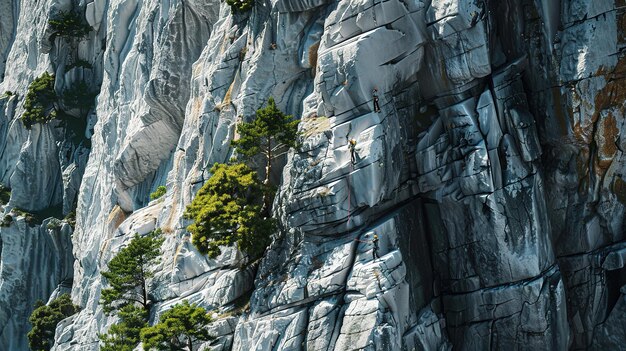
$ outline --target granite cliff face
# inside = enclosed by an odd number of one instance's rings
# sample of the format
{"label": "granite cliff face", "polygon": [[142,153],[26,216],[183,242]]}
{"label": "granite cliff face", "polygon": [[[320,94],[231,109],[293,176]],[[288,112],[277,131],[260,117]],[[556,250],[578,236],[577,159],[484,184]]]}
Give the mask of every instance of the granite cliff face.
{"label": "granite cliff face", "polygon": [[[626,342],[626,233],[624,219],[626,200],[625,117],[626,103],[626,3],[621,0],[257,0],[251,12],[235,13],[222,1],[50,0],[44,2],[0,0],[0,94],[0,128],[0,182],[11,189],[11,200],[2,206],[2,218],[11,217],[0,229],[0,350],[27,350],[28,317],[37,299],[50,300],[66,291],[83,310],[57,325],[54,350],[98,350],[98,336],[117,320],[104,314],[99,302],[103,282],[100,272],[133,235],[160,228],[166,233],[162,259],[152,283],[153,321],[165,310],[185,299],[216,311],[211,350],[538,350],[621,349]],[[281,228],[261,261],[251,264],[233,247],[214,260],[197,253],[181,215],[209,174],[212,163],[229,160],[237,121],[250,119],[271,95],[282,110],[301,119],[302,147],[285,156],[273,177],[281,182],[273,207]],[[82,110],[61,104],[67,118],[25,128],[20,118],[28,85],[45,70],[55,74],[55,91],[61,96],[81,82],[96,95],[94,105]],[[47,21],[68,10],[84,15],[90,33],[80,38],[53,34]],[[163,198],[149,202],[149,194],[162,184],[169,189]],[[50,215],[61,218],[76,209],[76,225],[49,219]],[[377,88],[381,112],[373,110],[372,91]],[[354,164],[350,161],[349,138],[357,141]],[[375,260],[372,242],[374,233],[380,238]],[[25,212],[35,213],[39,220],[30,220]]]}

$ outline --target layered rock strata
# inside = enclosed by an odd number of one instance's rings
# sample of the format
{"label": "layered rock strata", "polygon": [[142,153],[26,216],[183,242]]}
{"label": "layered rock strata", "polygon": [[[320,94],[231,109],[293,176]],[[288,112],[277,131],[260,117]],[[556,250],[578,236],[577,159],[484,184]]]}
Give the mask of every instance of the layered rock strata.
{"label": "layered rock strata", "polygon": [[[0,349],[27,350],[28,316],[36,299],[49,300],[68,290],[82,311],[57,325],[54,350],[98,350],[98,336],[117,320],[104,314],[99,302],[107,262],[137,234],[161,228],[166,238],[151,287],[152,320],[183,299],[211,309],[217,321],[210,327],[217,339],[202,346],[218,350],[384,350],[619,349],[626,339],[622,326],[626,313],[624,221],[626,194],[623,130],[625,106],[624,59],[626,4],[618,0],[525,1],[393,0],[258,0],[250,12],[234,12],[222,1],[93,0],[31,3],[0,0],[0,94],[0,128],[0,182],[12,191],[2,214],[13,219],[0,229]],[[252,263],[234,248],[226,248],[215,260],[199,254],[192,244],[181,214],[210,174],[212,164],[229,160],[237,121],[249,121],[272,95],[282,110],[299,118],[302,146],[283,157],[271,178],[281,184],[272,208],[280,228],[261,261]],[[59,108],[74,124],[59,119],[26,129],[20,119],[29,82],[45,71],[55,74],[55,92],[60,96],[81,82],[97,94],[92,108],[71,108],[60,97]],[[79,12],[91,31],[78,39],[53,34],[47,21],[65,11]],[[76,210],[75,228],[51,219],[29,224],[26,215],[63,217]],[[164,197],[150,202],[149,194],[162,184],[168,189]],[[355,162],[351,162],[349,139],[356,139]],[[373,90],[379,95],[380,112],[374,111]]]}

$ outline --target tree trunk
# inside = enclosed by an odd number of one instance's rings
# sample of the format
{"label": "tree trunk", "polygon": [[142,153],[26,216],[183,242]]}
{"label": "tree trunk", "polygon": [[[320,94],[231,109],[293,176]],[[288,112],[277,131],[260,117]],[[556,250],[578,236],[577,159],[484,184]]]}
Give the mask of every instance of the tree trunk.
{"label": "tree trunk", "polygon": [[263,202],[262,213],[263,217],[268,218],[270,217],[271,209],[271,201],[270,197],[268,193],[269,191],[270,181],[272,154],[271,152],[272,148],[271,142],[271,138],[268,138],[268,144],[266,166],[266,173],[265,177],[264,184],[266,188],[263,194]]}
{"label": "tree trunk", "polygon": [[140,258],[141,276],[141,284],[142,294],[143,304],[144,310],[145,310],[149,313],[147,291],[146,282],[144,266],[143,265],[143,257]]}

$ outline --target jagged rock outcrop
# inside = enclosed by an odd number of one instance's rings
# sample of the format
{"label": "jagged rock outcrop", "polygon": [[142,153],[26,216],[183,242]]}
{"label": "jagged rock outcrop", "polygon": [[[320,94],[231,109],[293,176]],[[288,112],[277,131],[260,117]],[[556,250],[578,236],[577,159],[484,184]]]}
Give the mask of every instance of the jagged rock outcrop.
{"label": "jagged rock outcrop", "polygon": [[[626,314],[624,219],[626,196],[624,148],[626,4],[612,0],[491,0],[258,0],[250,12],[234,12],[222,1],[50,1],[39,4],[0,0],[0,182],[12,190],[2,214],[16,219],[0,232],[0,349],[26,350],[27,316],[36,299],[48,300],[68,288],[82,311],[57,325],[54,350],[98,350],[98,336],[117,320],[104,314],[98,300],[105,282],[99,272],[132,237],[161,227],[166,239],[151,287],[152,323],[164,311],[185,298],[212,310],[216,321],[210,329],[218,338],[202,347],[218,350],[384,350],[619,349],[626,341],[622,326]],[[271,95],[282,110],[300,119],[301,146],[280,159],[271,177],[281,184],[272,208],[280,228],[261,261],[252,263],[234,248],[226,248],[216,260],[200,255],[193,246],[182,215],[214,163],[229,160],[236,122],[250,119]],[[54,73],[59,108],[67,118],[26,129],[20,120],[28,84],[44,71]],[[47,22],[64,10],[79,13],[91,30],[82,38],[55,35]],[[78,108],[67,105],[63,95],[80,82],[96,95],[94,106]],[[65,216],[76,210],[76,224],[28,226],[19,209],[40,217]],[[161,185],[168,187],[164,197],[149,202],[149,193]],[[373,90],[379,95],[380,112],[374,111]],[[347,141],[356,140],[354,164]]]}

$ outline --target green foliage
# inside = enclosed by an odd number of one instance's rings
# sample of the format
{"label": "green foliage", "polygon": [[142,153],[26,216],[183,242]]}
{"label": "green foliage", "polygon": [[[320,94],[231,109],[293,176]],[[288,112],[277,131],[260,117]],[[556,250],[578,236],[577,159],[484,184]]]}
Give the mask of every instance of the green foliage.
{"label": "green foliage", "polygon": [[233,13],[238,12],[243,12],[251,10],[254,5],[255,1],[253,0],[226,0],[226,3],[231,6],[231,9]]}
{"label": "green foliage", "polygon": [[63,101],[66,106],[70,108],[77,108],[84,112],[88,111],[90,109],[94,106],[95,102],[95,97],[97,93],[92,92],[89,86],[83,81],[74,84],[68,89],[64,91],[63,96]]}
{"label": "green foliage", "polygon": [[15,94],[11,91],[8,91],[8,90],[3,93],[5,94],[0,95],[0,99],[5,98],[7,98]]}
{"label": "green foliage", "polygon": [[10,215],[8,214],[4,216],[2,221],[0,223],[0,227],[9,227],[13,221],[13,217]]}
{"label": "green foliage", "polygon": [[12,209],[12,213],[13,211],[17,216],[21,216],[24,217],[25,222],[30,226],[34,226],[41,223],[38,219],[36,215],[20,208],[17,208],[17,207]]}
{"label": "green foliage", "polygon": [[228,246],[236,243],[239,249],[253,257],[259,257],[269,244],[271,234],[275,228],[274,219],[261,217],[261,199],[263,192],[263,187],[257,179],[257,174],[246,165],[241,163],[229,165],[216,163],[211,169],[212,176],[197,193],[193,201],[186,209],[184,216],[189,219],[193,219],[194,223],[186,228],[192,233],[193,242],[200,252],[214,258],[221,253],[219,245]]}
{"label": "green foliage", "polygon": [[55,330],[58,323],[62,320],[78,312],[80,308],[72,303],[70,296],[67,294],[63,294],[46,306],[42,301],[38,301],[35,306],[35,310],[31,313],[29,320],[32,325],[32,330],[27,334],[30,349],[35,351],[48,350],[52,347]]}
{"label": "green foliage", "polygon": [[155,191],[150,194],[150,199],[153,200],[157,199],[161,197],[166,194],[167,188],[164,186],[159,186]]}
{"label": "green foliage", "polygon": [[0,204],[6,204],[9,202],[11,194],[11,190],[3,185],[1,183],[0,185]]}
{"label": "green foliage", "polygon": [[203,308],[184,300],[182,304],[177,304],[171,309],[165,312],[160,316],[159,323],[151,327],[144,328],[141,332],[141,338],[145,350],[186,350],[193,351],[196,344],[212,340],[213,338],[209,333],[206,328],[212,321],[206,310]]}
{"label": "green foliage", "polygon": [[56,218],[52,218],[48,223],[47,225],[47,229],[54,230],[61,228],[62,224],[61,220],[60,220]]}
{"label": "green foliage", "polygon": [[107,334],[98,335],[103,344],[100,349],[102,351],[133,351],[140,341],[140,333],[142,329],[148,326],[147,321],[147,313],[145,309],[131,305],[126,305],[120,309],[118,316],[121,321],[111,326]]}
{"label": "green foliage", "polygon": [[76,224],[76,211],[75,209],[71,211],[65,216],[64,221],[65,221],[73,228],[75,228]]}
{"label": "green foliage", "polygon": [[148,288],[147,283],[148,279],[153,277],[153,268],[159,263],[160,247],[164,240],[161,236],[161,230],[158,229],[142,237],[137,233],[128,246],[122,249],[108,264],[108,271],[102,273],[111,287],[102,290],[101,301],[105,312],[110,312],[114,310],[118,310],[128,305],[138,303],[148,312],[149,308]]}
{"label": "green foliage", "polygon": [[60,218],[62,215],[62,206],[58,205],[45,208],[39,211],[32,212],[16,207],[13,208],[12,211],[16,216],[23,216],[26,223],[30,226],[34,226],[42,224],[43,220],[50,217]]}
{"label": "green foliage", "polygon": [[237,131],[239,134],[239,139],[232,142],[238,154],[243,156],[249,158],[262,154],[270,161],[278,154],[275,153],[284,147],[298,147],[297,139],[298,135],[297,128],[300,120],[294,120],[292,115],[286,115],[278,109],[273,98],[271,96],[266,107],[257,110],[255,119],[249,123],[242,122],[237,124]]}
{"label": "green foliage", "polygon": [[34,123],[46,123],[55,118],[57,112],[55,106],[57,98],[54,88],[55,76],[45,72],[41,76],[35,79],[29,86],[24,103],[25,112],[22,116],[22,121],[26,128],[30,128]]}
{"label": "green foliage", "polygon": [[275,184],[270,184],[270,178],[272,170],[272,162],[288,147],[299,147],[298,140],[298,128],[299,120],[294,120],[292,115],[286,115],[278,109],[273,98],[271,96],[266,107],[257,110],[255,119],[249,123],[242,122],[237,124],[237,130],[239,134],[239,139],[231,143],[235,148],[237,154],[242,156],[246,159],[250,159],[260,154],[264,156],[265,168],[265,179],[262,184],[266,185],[263,200],[263,207],[262,212],[264,217],[270,217],[270,211],[273,200]]}
{"label": "green foliage", "polygon": [[72,11],[59,13],[55,18],[49,20],[48,24],[53,32],[53,36],[58,35],[64,37],[75,37],[80,38],[85,36],[93,29],[85,21],[83,17],[77,13]]}

